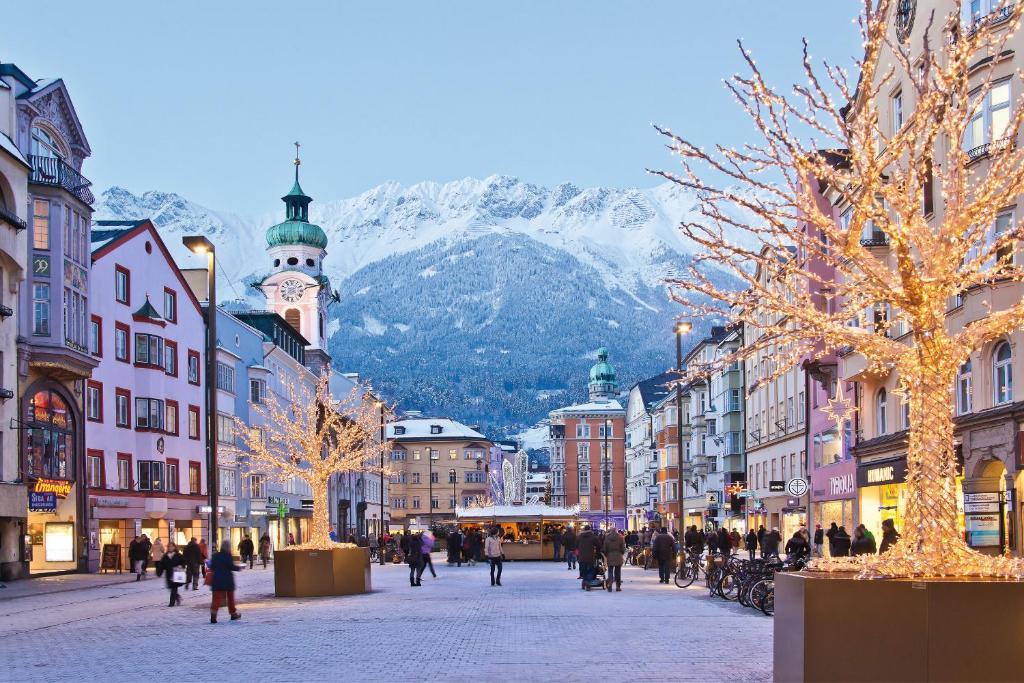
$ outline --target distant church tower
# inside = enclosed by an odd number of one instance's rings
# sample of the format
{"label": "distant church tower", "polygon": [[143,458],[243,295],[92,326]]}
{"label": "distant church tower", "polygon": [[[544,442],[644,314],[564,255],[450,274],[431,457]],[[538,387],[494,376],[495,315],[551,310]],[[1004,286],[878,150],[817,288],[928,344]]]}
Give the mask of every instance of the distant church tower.
{"label": "distant church tower", "polygon": [[286,206],[285,221],[272,226],[266,232],[267,252],[272,262],[272,273],[257,285],[267,297],[269,310],[278,313],[309,342],[305,353],[306,365],[317,374],[330,366],[330,357],[327,351],[327,309],[338,299],[323,271],[323,260],[326,253],[327,237],[321,226],[310,223],[308,219],[308,207],[313,199],[304,193],[299,183],[299,143],[295,143],[296,149],[294,185],[282,199]]}
{"label": "distant church tower", "polygon": [[608,349],[602,346],[598,351],[598,362],[590,369],[589,395],[590,401],[610,400],[616,397],[618,393],[618,387],[615,369],[607,362],[608,356]]}

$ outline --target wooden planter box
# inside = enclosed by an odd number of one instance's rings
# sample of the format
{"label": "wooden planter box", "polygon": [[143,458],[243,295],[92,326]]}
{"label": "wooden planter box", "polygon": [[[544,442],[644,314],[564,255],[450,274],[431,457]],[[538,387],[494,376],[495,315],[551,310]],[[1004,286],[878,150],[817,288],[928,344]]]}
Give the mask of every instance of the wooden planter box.
{"label": "wooden planter box", "polygon": [[369,592],[371,588],[371,574],[368,548],[341,547],[328,550],[303,550],[285,549],[274,551],[275,596],[280,597],[304,597],[349,595]]}
{"label": "wooden planter box", "polygon": [[1024,678],[1024,583],[984,579],[856,580],[850,575],[783,573],[775,576],[774,681],[1010,681]]}

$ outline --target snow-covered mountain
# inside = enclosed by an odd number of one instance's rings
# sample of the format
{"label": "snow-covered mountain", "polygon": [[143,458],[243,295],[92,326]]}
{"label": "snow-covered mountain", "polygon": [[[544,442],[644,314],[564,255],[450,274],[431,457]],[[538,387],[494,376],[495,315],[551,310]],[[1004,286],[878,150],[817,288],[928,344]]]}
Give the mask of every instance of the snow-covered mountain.
{"label": "snow-covered mountain", "polygon": [[[310,219],[323,227],[330,239],[325,268],[343,297],[332,317],[332,349],[339,367],[359,371],[408,407],[443,412],[491,427],[532,424],[551,408],[581,397],[594,349],[608,344],[623,384],[663,370],[672,361],[671,310],[661,281],[687,264],[694,248],[677,229],[679,221],[696,217],[694,196],[669,183],[650,189],[579,188],[567,182],[550,189],[503,175],[444,183],[426,182],[407,187],[388,182],[350,199],[313,202]],[[242,283],[268,269],[263,233],[268,226],[281,220],[284,212],[245,216],[209,210],[172,193],[150,191],[138,196],[116,186],[102,193],[95,218],[152,218],[177,256],[182,233],[201,232],[216,240],[222,266],[220,299],[254,296]]]}

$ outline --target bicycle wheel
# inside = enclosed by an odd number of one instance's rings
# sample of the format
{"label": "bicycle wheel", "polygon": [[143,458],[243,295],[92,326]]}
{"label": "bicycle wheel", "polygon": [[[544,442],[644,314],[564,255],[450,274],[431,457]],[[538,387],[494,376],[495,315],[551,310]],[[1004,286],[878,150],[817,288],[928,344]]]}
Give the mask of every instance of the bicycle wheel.
{"label": "bicycle wheel", "polygon": [[690,563],[683,563],[675,573],[675,585],[680,588],[685,588],[691,585],[696,578],[697,573]]}
{"label": "bicycle wheel", "polygon": [[721,569],[717,567],[708,572],[706,582],[707,587],[711,596],[716,596],[718,593],[718,585],[721,579],[722,575]]}
{"label": "bicycle wheel", "polygon": [[737,600],[739,583],[736,574],[731,573],[725,573],[719,583],[718,588],[719,595],[726,600],[733,601]]}
{"label": "bicycle wheel", "polygon": [[759,606],[761,610],[766,616],[774,616],[774,587],[772,582],[763,598]]}

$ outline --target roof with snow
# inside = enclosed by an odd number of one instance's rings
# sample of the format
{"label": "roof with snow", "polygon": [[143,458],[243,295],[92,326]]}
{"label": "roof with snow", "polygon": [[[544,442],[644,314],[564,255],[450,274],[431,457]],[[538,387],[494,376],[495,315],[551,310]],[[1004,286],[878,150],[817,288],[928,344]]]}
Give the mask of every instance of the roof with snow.
{"label": "roof with snow", "polygon": [[624,410],[619,401],[613,399],[604,401],[594,401],[582,404],[568,406],[554,410],[551,414],[584,413],[610,413],[621,412]]}
{"label": "roof with snow", "polygon": [[639,381],[635,386],[639,392],[644,406],[648,408],[669,394],[669,390],[668,384],[679,379],[681,375],[677,372],[670,371]]}
{"label": "roof with snow", "polygon": [[468,426],[454,420],[446,418],[415,418],[395,421],[387,425],[387,438],[398,442],[407,441],[440,441],[469,439],[474,440],[490,441],[484,435]]}
{"label": "roof with snow", "polygon": [[513,505],[498,505],[478,507],[456,507],[456,517],[461,520],[491,519],[510,518],[508,519],[539,518],[549,519],[556,518],[576,518],[579,514],[580,510],[578,505],[567,507],[558,507],[537,503],[535,504]]}

